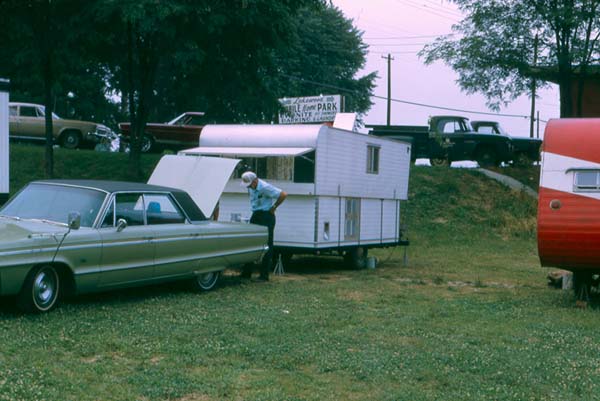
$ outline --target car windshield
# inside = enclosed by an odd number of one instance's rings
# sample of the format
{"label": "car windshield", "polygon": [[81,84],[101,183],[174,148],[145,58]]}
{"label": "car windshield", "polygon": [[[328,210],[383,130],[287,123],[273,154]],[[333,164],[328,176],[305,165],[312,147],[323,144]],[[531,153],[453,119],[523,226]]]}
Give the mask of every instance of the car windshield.
{"label": "car windshield", "polygon": [[78,187],[34,183],[28,185],[0,210],[0,215],[28,219],[38,219],[67,224],[69,212],[78,212],[81,216],[81,226],[86,227],[92,226],[107,194],[97,190]]}
{"label": "car windshield", "polygon": [[185,113],[166,123],[169,125],[175,125],[179,126],[188,125],[205,125],[204,118],[204,113]]}

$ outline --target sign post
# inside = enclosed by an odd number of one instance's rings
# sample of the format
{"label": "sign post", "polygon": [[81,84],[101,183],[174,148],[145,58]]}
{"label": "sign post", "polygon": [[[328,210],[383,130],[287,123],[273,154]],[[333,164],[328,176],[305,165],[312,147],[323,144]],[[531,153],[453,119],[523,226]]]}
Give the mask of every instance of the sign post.
{"label": "sign post", "polygon": [[312,123],[327,122],[333,122],[337,113],[343,112],[342,95],[320,95],[320,96],[288,98],[278,99],[286,111],[279,114],[279,124],[285,124]]}
{"label": "sign post", "polygon": [[0,78],[0,205],[7,201],[9,194],[9,104],[9,86],[10,82],[8,80]]}

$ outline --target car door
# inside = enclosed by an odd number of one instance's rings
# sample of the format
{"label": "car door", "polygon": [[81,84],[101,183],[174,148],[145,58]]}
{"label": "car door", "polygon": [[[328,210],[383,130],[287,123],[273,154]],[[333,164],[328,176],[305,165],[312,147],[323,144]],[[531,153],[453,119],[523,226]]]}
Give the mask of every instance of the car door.
{"label": "car door", "polygon": [[19,108],[19,130],[22,134],[22,136],[39,139],[43,139],[45,135],[45,121],[43,113],[37,106],[21,105]]}
{"label": "car door", "polygon": [[195,224],[190,224],[177,204],[169,194],[145,194],[145,201],[147,213],[148,225],[154,229],[155,241],[155,274],[157,278],[171,278],[189,275],[193,272],[211,270],[225,265],[222,246],[220,236],[210,230],[208,223],[202,222]]}
{"label": "car door", "polygon": [[[103,287],[127,285],[141,283],[154,279],[154,258],[155,248],[153,228],[146,224],[145,205],[142,193],[117,193],[113,198],[99,229],[102,240],[101,273],[99,286]],[[119,227],[119,220],[124,220],[127,224],[125,228]]]}

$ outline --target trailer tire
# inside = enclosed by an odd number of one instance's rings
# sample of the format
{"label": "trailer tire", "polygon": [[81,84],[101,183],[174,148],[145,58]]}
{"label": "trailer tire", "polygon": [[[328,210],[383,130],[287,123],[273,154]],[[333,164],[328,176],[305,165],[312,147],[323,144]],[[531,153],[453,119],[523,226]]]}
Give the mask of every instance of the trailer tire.
{"label": "trailer tire", "polygon": [[574,293],[576,301],[587,302],[590,300],[590,296],[593,279],[592,273],[577,271],[573,271],[573,285]]}
{"label": "trailer tire", "polygon": [[358,247],[353,247],[347,250],[344,255],[344,262],[346,266],[352,269],[362,269],[365,267],[368,254],[368,248],[364,247],[356,246]]}

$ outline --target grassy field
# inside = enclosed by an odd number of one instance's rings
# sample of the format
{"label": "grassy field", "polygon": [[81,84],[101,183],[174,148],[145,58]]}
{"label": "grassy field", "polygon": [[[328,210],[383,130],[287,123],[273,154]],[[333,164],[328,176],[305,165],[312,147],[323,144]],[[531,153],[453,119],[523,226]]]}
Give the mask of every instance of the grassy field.
{"label": "grassy field", "polygon": [[[228,273],[217,290],[201,295],[193,294],[182,285],[168,285],[85,296],[67,302],[50,314],[38,316],[20,315],[7,299],[0,307],[0,400],[508,400],[592,400],[600,398],[600,337],[597,330],[598,309],[575,309],[572,294],[546,287],[546,270],[539,267],[535,239],[535,200],[508,189],[478,173],[463,169],[412,167],[409,200],[404,209],[410,229],[406,266],[403,248],[375,251],[380,263],[375,270],[348,271],[337,258],[295,258],[286,268],[286,274],[264,284],[242,282],[233,271]],[[69,177],[118,177],[125,159],[120,155],[59,151],[56,170]],[[12,169],[16,182],[30,180],[40,168],[28,170],[36,149],[13,148]],[[146,162],[150,168],[159,156],[150,156]]]}

